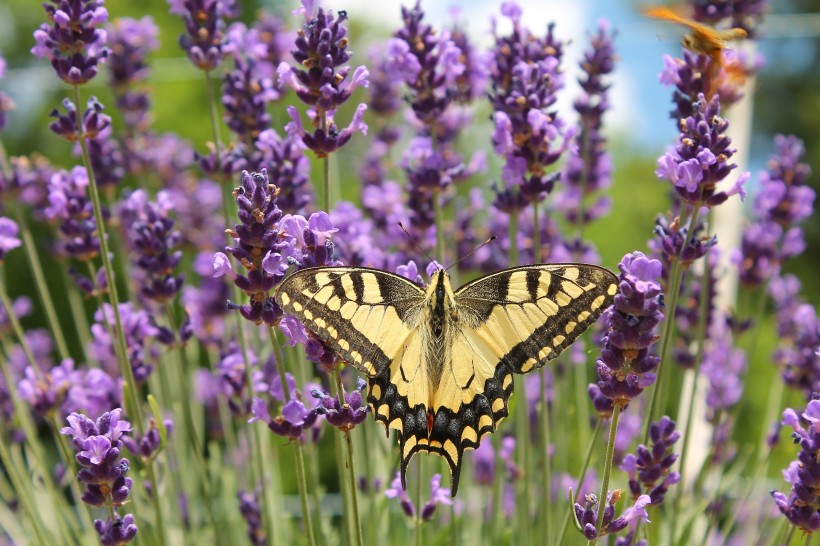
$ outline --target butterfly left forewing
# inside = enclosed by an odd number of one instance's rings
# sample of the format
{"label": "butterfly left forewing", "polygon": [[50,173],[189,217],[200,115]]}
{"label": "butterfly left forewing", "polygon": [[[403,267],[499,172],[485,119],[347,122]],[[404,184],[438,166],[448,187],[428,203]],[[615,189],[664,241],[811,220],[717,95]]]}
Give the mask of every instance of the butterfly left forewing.
{"label": "butterfly left forewing", "polygon": [[294,316],[338,354],[370,377],[387,368],[404,346],[405,341],[417,327],[419,306],[423,300],[423,291],[405,278],[375,269],[352,267],[318,267],[297,271],[285,279],[278,288],[275,300],[285,314]]}

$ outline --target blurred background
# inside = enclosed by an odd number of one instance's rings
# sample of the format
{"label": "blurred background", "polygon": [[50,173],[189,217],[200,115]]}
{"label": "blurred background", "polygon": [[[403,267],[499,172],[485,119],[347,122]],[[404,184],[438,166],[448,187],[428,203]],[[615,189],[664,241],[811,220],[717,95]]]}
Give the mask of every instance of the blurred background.
{"label": "blurred background", "polygon": [[[573,40],[565,52],[563,65],[567,75],[559,104],[565,119],[574,124],[576,117],[570,106],[580,90],[576,80],[580,55],[600,19],[606,19],[618,32],[615,45],[619,60],[612,80],[611,107],[604,120],[614,161],[613,211],[590,228],[589,236],[597,242],[605,265],[614,269],[621,255],[632,250],[646,250],[646,242],[652,235],[655,216],[667,208],[666,184],[658,182],[654,174],[656,158],[677,139],[676,122],[669,117],[671,90],[658,83],[663,53],[680,57],[682,28],[643,17],[640,12],[644,4],[603,0],[521,0],[526,25],[537,32],[554,20],[558,37]],[[766,63],[750,86],[751,106],[734,117],[732,110],[724,113],[736,131],[741,126],[746,134],[734,136],[736,144],[749,142],[739,171],[750,170],[753,178],[747,188],[753,195],[758,175],[773,152],[773,136],[778,133],[793,134],[804,140],[807,152],[803,160],[820,173],[820,3],[816,0],[784,0],[772,3],[755,42],[742,45],[762,55]],[[32,32],[44,21],[40,4],[29,0],[4,0],[0,5],[0,50],[8,65],[6,77],[0,81],[0,86],[17,104],[1,137],[8,154],[29,154],[35,149],[48,156],[56,166],[70,167],[76,163],[65,143],[48,130],[49,114],[69,92],[54,76],[50,65],[31,56]],[[160,29],[160,48],[151,55],[149,86],[153,92],[154,129],[158,132],[174,131],[203,151],[211,133],[203,78],[180,49],[177,40],[183,29],[181,18],[168,12],[167,2],[159,0],[107,3],[110,18],[152,16]],[[375,41],[388,38],[401,22],[398,0],[326,0],[323,7],[349,12],[352,65],[368,64],[368,47]],[[455,14],[478,46],[491,46],[491,17],[499,17],[499,0],[463,0],[451,2],[423,2],[428,19],[436,27],[443,27]],[[816,215],[804,225],[808,247],[805,253],[785,265],[785,271],[797,274],[803,282],[803,296],[815,305],[820,302],[820,221]],[[492,155],[488,104],[474,114],[477,126],[462,143],[465,150],[485,149],[490,159],[486,185],[499,178],[501,160]],[[341,175],[344,198],[358,200],[358,182],[353,178],[368,141],[356,136],[334,166]],[[272,11],[294,26],[293,3],[239,0],[246,21],[261,9]],[[750,379],[748,400],[763,399],[776,370],[772,365]],[[23,293],[28,281],[13,276],[16,259],[25,272],[22,254],[9,258],[9,289],[12,294]],[[760,422],[765,409],[747,403],[736,431],[743,443],[744,422]],[[759,359],[767,360],[776,342],[774,324],[769,324],[758,346]],[[83,93],[96,94],[105,105],[111,101],[104,78],[96,78]],[[285,122],[284,103],[278,103],[272,124],[280,133]],[[756,427],[745,439],[753,443],[760,437]],[[809,182],[817,191],[820,178],[817,174]],[[35,314],[26,321],[34,324],[43,318]],[[741,216],[731,221],[742,224]]]}

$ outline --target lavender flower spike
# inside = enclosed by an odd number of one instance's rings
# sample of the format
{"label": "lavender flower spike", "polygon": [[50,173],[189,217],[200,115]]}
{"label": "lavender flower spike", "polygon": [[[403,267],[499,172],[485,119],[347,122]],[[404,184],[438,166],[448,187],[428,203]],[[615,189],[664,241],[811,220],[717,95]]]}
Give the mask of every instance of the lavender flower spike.
{"label": "lavender flower spike", "polygon": [[363,399],[361,392],[367,384],[361,377],[357,379],[357,389],[349,393],[344,393],[344,404],[340,404],[340,400],[314,388],[311,394],[320,401],[315,410],[319,414],[324,415],[329,424],[347,433],[365,420],[370,407],[362,405]]}
{"label": "lavender flower spike", "polygon": [[655,328],[663,317],[660,307],[661,286],[658,281],[661,275],[661,264],[658,260],[650,259],[640,252],[625,255],[619,266],[619,292],[615,297],[614,305],[603,314],[609,327],[600,358],[597,362],[599,380],[597,386],[601,395],[623,408],[634,398],[655,381],[654,370],[659,362],[659,358],[650,354],[650,348],[657,340]]}
{"label": "lavender flower spike", "polygon": [[805,412],[800,416],[791,408],[784,411],[782,424],[793,427],[793,442],[801,448],[796,460],[783,472],[784,479],[791,484],[791,490],[788,496],[776,490],[772,490],[771,494],[780,512],[794,525],[807,534],[820,530],[820,493],[820,479],[820,464],[816,456],[820,446],[820,400],[814,399],[810,401]]}
{"label": "lavender flower spike", "polygon": [[21,241],[17,236],[19,229],[16,223],[11,219],[4,217],[0,217],[0,262],[2,262],[5,256],[9,251],[21,246]]}
{"label": "lavender flower spike", "polygon": [[671,468],[680,456],[676,453],[670,453],[671,447],[681,436],[679,432],[675,430],[675,422],[665,415],[661,420],[650,425],[649,434],[652,444],[651,449],[643,445],[638,446],[636,455],[627,454],[624,458],[620,468],[629,474],[629,487],[634,499],[638,499],[645,491],[649,496],[653,505],[658,505],[662,503],[669,486],[679,483],[680,475],[676,472],[669,472]]}

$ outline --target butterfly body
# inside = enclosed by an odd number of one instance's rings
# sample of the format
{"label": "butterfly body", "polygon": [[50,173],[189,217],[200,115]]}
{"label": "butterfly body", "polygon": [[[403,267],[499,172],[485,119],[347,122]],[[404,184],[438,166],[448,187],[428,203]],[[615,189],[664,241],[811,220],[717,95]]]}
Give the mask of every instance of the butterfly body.
{"label": "butterfly body", "polygon": [[513,373],[526,373],[545,364],[573,341],[611,303],[617,288],[617,278],[604,268],[582,264],[551,264],[512,268],[477,279],[454,291],[445,270],[436,270],[425,290],[402,277],[381,270],[353,267],[328,267],[300,270],[284,280],[277,292],[276,301],[286,314],[293,315],[337,353],[368,376],[368,400],[376,418],[388,429],[397,429],[401,453],[401,473],[403,485],[407,466],[414,453],[425,451],[443,456],[451,468],[455,496],[464,449],[475,449],[484,435],[494,431],[508,413],[508,402],[513,390]]}

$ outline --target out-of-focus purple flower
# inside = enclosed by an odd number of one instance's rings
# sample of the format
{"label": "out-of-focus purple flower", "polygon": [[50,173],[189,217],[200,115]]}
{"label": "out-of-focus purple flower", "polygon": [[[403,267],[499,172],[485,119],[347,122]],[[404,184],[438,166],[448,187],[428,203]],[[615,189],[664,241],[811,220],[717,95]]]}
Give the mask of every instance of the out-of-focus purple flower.
{"label": "out-of-focus purple flower", "polygon": [[[0,90],[0,131],[4,130],[7,120],[7,114],[15,108],[15,104],[11,97]],[[6,75],[6,61],[0,54],[0,79],[3,79]],[[0,188],[2,188],[2,183],[0,183]]]}
{"label": "out-of-focus purple flower", "polygon": [[716,187],[718,183],[722,182],[737,165],[728,162],[736,151],[731,147],[731,139],[724,134],[728,127],[728,121],[720,117],[720,105],[716,96],[709,103],[701,93],[694,109],[693,115],[682,120],[680,126],[681,132],[678,145],[659,158],[656,173],[658,177],[672,182],[673,188],[682,202],[697,207],[703,206],[713,207],[726,201],[731,195],[740,194],[741,198],[745,197],[744,185],[750,176],[747,172],[739,176],[731,189],[727,191],[718,191]]}
{"label": "out-of-focus purple flower", "polygon": [[134,253],[133,262],[136,267],[138,289],[141,297],[162,306],[172,300],[181,289],[184,275],[174,275],[174,270],[178,265],[183,253],[174,248],[180,245],[181,235],[179,231],[174,230],[174,222],[169,217],[169,210],[172,204],[167,193],[163,191],[158,193],[156,201],[149,201],[144,191],[140,189],[130,194],[123,201],[119,214],[129,245]]}
{"label": "out-of-focus purple flower", "polygon": [[420,516],[422,521],[429,521],[435,513],[436,508],[439,504],[448,505],[453,505],[453,500],[449,495],[448,489],[441,487],[441,474],[434,474],[431,479],[430,484],[430,498],[422,507]]}
{"label": "out-of-focus purple flower", "polygon": [[[146,381],[154,369],[154,363],[159,355],[157,344],[151,344],[149,340],[161,338],[163,332],[154,322],[150,315],[145,310],[135,310],[131,302],[119,304],[120,318],[126,342],[127,357],[133,370],[135,380],[139,385]],[[115,347],[116,340],[111,337],[114,326],[113,309],[106,303],[95,312],[94,318],[96,322],[91,326],[92,338],[89,349],[90,354],[100,362],[105,370],[114,377],[118,376],[119,370]]]}
{"label": "out-of-focus purple flower", "polygon": [[[560,173],[548,173],[547,169],[556,162],[568,147],[575,130],[565,131],[564,124],[553,107],[557,99],[556,92],[564,86],[560,66],[564,44],[555,38],[553,25],[549,25],[544,37],[537,37],[521,24],[521,10],[516,4],[508,2],[502,6],[502,14],[512,20],[513,28],[509,36],[500,36],[493,30],[495,39],[494,58],[490,71],[492,86],[490,97],[494,110],[495,130],[492,138],[495,151],[505,159],[505,166],[502,171],[504,186],[496,189],[496,207],[510,213],[517,213],[528,204],[542,201],[552,189]],[[562,137],[563,144],[555,145]]]}
{"label": "out-of-focus purple flower", "polygon": [[259,501],[260,491],[251,491],[239,490],[237,494],[240,512],[246,521],[247,531],[248,538],[253,546],[267,546],[268,542],[263,522]]}
{"label": "out-of-focus purple flower", "polygon": [[30,365],[24,370],[24,378],[19,381],[17,387],[20,398],[28,403],[33,412],[41,416],[46,416],[61,406],[68,395],[68,391],[75,386],[79,386],[84,373],[74,369],[74,361],[70,358],[62,361],[59,365],[47,370],[40,369],[38,364],[37,370]]}
{"label": "out-of-focus purple flower", "polygon": [[692,4],[693,10],[693,18],[697,21],[706,23],[714,26],[720,23],[735,28],[740,28],[746,31],[749,37],[753,37],[764,15],[770,8],[768,0],[736,0],[731,2],[724,0],[701,0]]}
{"label": "out-of-focus purple flower", "polygon": [[145,16],[140,19],[122,17],[115,20],[113,24],[108,25],[110,52],[107,63],[110,76],[109,83],[115,93],[115,104],[123,114],[124,121],[132,132],[146,129],[150,122],[148,111],[150,107],[150,99],[148,93],[138,87],[148,76],[147,56],[149,52],[157,49],[159,45],[158,40],[159,30],[151,16]]}
{"label": "out-of-focus purple flower", "polygon": [[48,59],[59,78],[71,85],[80,85],[86,83],[96,76],[98,70],[97,65],[105,60],[109,52],[106,46],[107,34],[100,26],[107,21],[108,15],[102,0],[51,0],[43,5],[50,23],[44,23],[34,32],[35,44],[31,51],[35,56]]}
{"label": "out-of-focus purple flower", "polygon": [[87,107],[80,120],[74,103],[67,99],[63,99],[64,114],[55,108],[49,116],[56,119],[49,126],[50,130],[59,136],[73,142],[83,139],[93,139],[111,124],[111,118],[103,113],[104,107],[94,96],[87,101]]}
{"label": "out-of-focus purple flower", "polygon": [[660,421],[650,424],[649,433],[651,447],[639,445],[635,455],[627,453],[622,462],[620,468],[629,474],[629,486],[633,499],[637,500],[643,496],[648,495],[653,505],[658,505],[662,503],[669,487],[679,482],[681,476],[676,472],[669,472],[680,455],[672,452],[672,446],[681,436],[679,432],[675,430],[675,422],[665,416]]}
{"label": "out-of-focus purple flower", "polygon": [[8,252],[22,245],[21,241],[17,236],[19,229],[16,223],[9,218],[0,216],[0,262],[2,262]]}
{"label": "out-of-focus purple flower", "polygon": [[769,291],[774,301],[780,342],[773,356],[774,363],[780,367],[783,379],[787,386],[802,392],[806,400],[811,400],[814,393],[820,392],[820,355],[817,350],[820,345],[820,323],[814,306],[799,298],[800,283],[795,276],[788,275],[783,277],[776,277],[770,282]]}
{"label": "out-of-focus purple flower", "polygon": [[280,99],[280,94],[274,85],[272,76],[265,77],[257,70],[255,61],[237,54],[234,58],[234,69],[225,73],[223,78],[222,101],[226,125],[234,132],[247,149],[252,150],[255,143],[261,132],[269,128],[271,119],[267,109],[268,103]]}
{"label": "out-of-focus purple flower", "polygon": [[309,183],[310,167],[310,159],[304,154],[305,147],[300,139],[287,134],[283,139],[272,129],[268,129],[260,133],[256,141],[257,154],[252,158],[252,162],[256,163],[261,167],[267,168],[270,182],[278,188],[277,206],[285,213],[298,214],[304,213],[313,199]]}
{"label": "out-of-focus purple flower", "polygon": [[[104,544],[125,544],[133,539],[137,531],[131,516],[127,515],[121,520],[116,510],[128,503],[128,498],[133,482],[126,476],[130,466],[128,460],[120,457],[124,436],[132,431],[130,423],[121,418],[122,410],[118,408],[99,416],[96,422],[81,414],[73,413],[66,418],[70,426],[61,429],[61,434],[71,436],[74,449],[77,453],[75,457],[81,468],[77,476],[78,480],[85,485],[82,497],[83,502],[96,507],[107,506],[113,510],[115,524],[109,519],[106,523],[98,519],[93,523]],[[114,536],[117,542],[104,542]]]}
{"label": "out-of-focus purple flower", "polygon": [[[369,51],[370,64],[371,68],[369,78],[370,84],[368,88],[368,101],[369,109],[376,115],[386,118],[397,112],[401,106],[401,98],[400,94],[403,78],[396,77],[396,64],[391,59],[389,45],[385,43],[379,43],[372,46]],[[395,41],[406,49],[406,43],[395,39]],[[410,53],[405,50],[405,54]]]}
{"label": "out-of-focus purple flower", "polygon": [[234,15],[225,12],[225,8],[234,3],[215,0],[169,0],[172,13],[182,14],[187,32],[179,37],[180,46],[187,52],[189,58],[194,65],[201,70],[209,72],[218,67],[224,55],[225,35],[225,26],[224,17]]}
{"label": "out-of-focus purple flower", "polygon": [[480,485],[488,486],[494,484],[496,465],[495,451],[488,435],[486,436],[476,449],[473,455],[474,465],[474,480]]}
{"label": "out-of-focus purple flower", "polygon": [[415,518],[415,508],[413,503],[402,486],[402,481],[400,473],[397,472],[389,487],[383,492],[388,499],[398,498],[402,509],[406,516],[410,518]]}
{"label": "out-of-focus purple flower", "polygon": [[454,15],[454,20],[449,31],[451,40],[456,47],[460,51],[459,62],[464,66],[464,70],[456,77],[454,82],[455,90],[454,100],[460,103],[468,103],[483,96],[486,92],[489,79],[489,67],[491,63],[491,54],[480,49],[470,42],[466,31],[459,24],[459,22]]}
{"label": "out-of-focus purple flower", "polygon": [[796,460],[783,473],[784,479],[792,485],[788,496],[776,490],[772,490],[771,494],[780,512],[795,526],[807,534],[820,530],[820,512],[817,508],[820,504],[820,480],[820,464],[816,455],[820,447],[820,402],[814,397],[809,403],[805,412],[800,416],[790,407],[783,412],[783,424],[793,428],[792,438],[794,443],[801,448]]}
{"label": "out-of-focus purple flower", "polygon": [[342,66],[350,60],[352,54],[348,49],[347,29],[344,25],[348,14],[343,10],[334,15],[332,11],[319,8],[315,16],[312,12],[313,4],[305,6],[305,25],[297,31],[296,48],[290,52],[302,70],[283,62],[277,68],[280,86],[285,84],[292,88],[301,101],[309,106],[308,115],[311,120],[312,130],[303,128],[299,111],[294,107],[287,108],[292,121],[287,126],[288,133],[301,137],[305,145],[322,159],[346,144],[354,132],[360,131],[366,134],[367,126],[362,119],[367,106],[362,103],[356,109],[349,127],[339,130],[334,122],[334,115],[337,109],[349,99],[356,87],[368,87],[368,70],[363,66],[356,68],[351,75],[351,66]]}
{"label": "out-of-focus purple flower", "polygon": [[370,409],[368,405],[363,405],[363,399],[361,391],[365,388],[366,382],[361,378],[357,378],[357,389],[348,393],[344,393],[344,404],[340,403],[338,398],[330,396],[326,393],[318,389],[314,389],[310,394],[319,401],[315,411],[324,416],[329,424],[347,433],[365,420]]}
{"label": "out-of-focus purple flower", "polygon": [[713,323],[708,335],[710,343],[704,354],[701,366],[701,373],[709,382],[706,399],[709,410],[708,415],[709,420],[713,422],[718,413],[725,412],[740,400],[744,388],[743,379],[746,370],[747,360],[745,352],[733,345],[732,333],[728,326],[728,317],[720,317]]}
{"label": "out-of-focus purple flower", "polygon": [[[161,438],[160,427],[155,420],[151,419],[148,428],[141,437],[135,434],[123,437],[123,443],[130,452],[144,461],[148,461],[157,454],[161,446]],[[165,419],[161,426],[164,427],[169,437],[171,436],[173,429],[173,423],[171,419]]]}
{"label": "out-of-focus purple flower", "polygon": [[579,80],[583,92],[573,105],[579,116],[579,130],[575,136],[576,147],[572,148],[561,176],[562,188],[554,199],[569,222],[578,225],[585,224],[606,214],[609,209],[609,198],[599,195],[593,203],[587,203],[590,196],[609,187],[611,183],[612,161],[606,149],[606,139],[602,133],[603,115],[609,109],[608,94],[609,85],[603,79],[614,70],[615,52],[612,44],[614,32],[610,30],[608,22],[602,20],[598,24],[597,33],[591,37],[591,49],[585,53],[580,64],[583,74]]}
{"label": "out-of-focus purple flower", "polygon": [[651,354],[650,348],[657,340],[655,328],[663,317],[660,307],[661,286],[658,281],[661,275],[661,262],[648,258],[639,251],[625,255],[619,266],[619,292],[615,295],[614,305],[604,312],[605,322],[609,326],[600,358],[597,362],[599,380],[597,385],[599,393],[623,408],[656,380],[653,371],[661,360]]}
{"label": "out-of-focus purple flower", "polygon": [[754,201],[753,210],[759,219],[774,221],[786,230],[812,215],[815,192],[807,183],[811,170],[808,164],[799,162],[805,151],[804,142],[792,135],[776,135],[775,140],[776,153],[769,159],[768,170],[760,175],[760,184],[761,188]]}
{"label": "out-of-focus purple flower", "polygon": [[239,22],[231,24],[227,32],[228,38],[225,50],[234,55],[242,54],[255,61],[259,76],[265,78],[273,78],[280,63],[289,56],[289,51],[295,39],[295,32],[287,29],[285,23],[276,15],[266,12],[260,12],[250,28]]}

